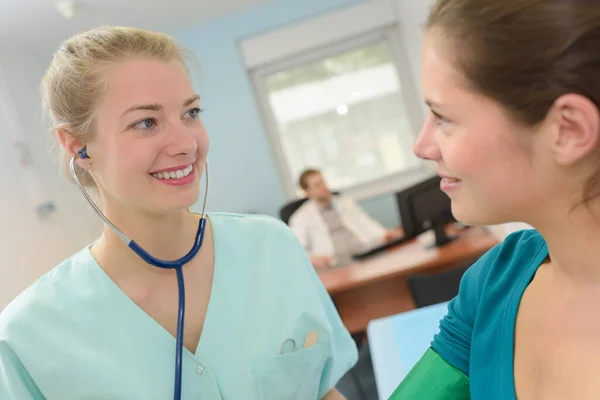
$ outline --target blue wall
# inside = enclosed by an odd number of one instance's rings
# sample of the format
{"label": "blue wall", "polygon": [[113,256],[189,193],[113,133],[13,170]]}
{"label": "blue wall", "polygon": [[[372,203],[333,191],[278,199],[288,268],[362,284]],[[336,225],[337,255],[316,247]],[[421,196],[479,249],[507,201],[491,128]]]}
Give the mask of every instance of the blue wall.
{"label": "blue wall", "polygon": [[[211,172],[211,188],[209,207],[210,211],[255,212],[276,216],[280,207],[284,202],[284,192],[268,140],[254,96],[252,87],[239,50],[239,41],[243,39],[360,2],[362,0],[276,0],[241,12],[170,33],[198,56],[201,70],[196,81],[205,111],[203,118],[211,140],[210,162]],[[374,199],[364,202],[367,211],[386,225],[395,225],[398,219],[391,195],[380,199]]]}

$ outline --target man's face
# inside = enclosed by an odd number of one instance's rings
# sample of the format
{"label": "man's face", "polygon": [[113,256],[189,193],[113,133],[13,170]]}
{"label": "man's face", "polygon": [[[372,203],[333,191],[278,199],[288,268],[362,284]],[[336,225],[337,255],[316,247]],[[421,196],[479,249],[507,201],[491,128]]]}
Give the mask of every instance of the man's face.
{"label": "man's face", "polygon": [[305,190],[307,197],[314,201],[321,202],[330,200],[332,195],[325,181],[320,173],[316,173],[307,177],[306,180],[307,187]]}

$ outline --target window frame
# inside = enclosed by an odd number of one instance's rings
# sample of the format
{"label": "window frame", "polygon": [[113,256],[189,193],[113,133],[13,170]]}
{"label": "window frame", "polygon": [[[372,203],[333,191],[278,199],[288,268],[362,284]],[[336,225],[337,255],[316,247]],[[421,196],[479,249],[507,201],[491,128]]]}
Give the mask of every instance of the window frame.
{"label": "window frame", "polygon": [[[396,67],[402,87],[401,94],[406,110],[413,137],[415,140],[424,120],[423,109],[410,71],[405,49],[400,37],[400,30],[396,24],[392,24],[353,36],[353,37],[310,49],[276,61],[253,68],[249,70],[252,85],[271,151],[274,157],[279,177],[284,189],[284,194],[287,201],[297,198],[300,194],[297,182],[297,177],[292,176],[280,139],[280,135],[269,100],[266,79],[269,75],[286,70],[293,69],[329,57],[334,56],[366,46],[382,42],[387,44],[391,57]],[[345,192],[344,194],[357,200],[366,199],[401,190],[432,175],[432,170],[424,161],[419,161],[416,167],[411,168],[363,183],[335,189]]]}

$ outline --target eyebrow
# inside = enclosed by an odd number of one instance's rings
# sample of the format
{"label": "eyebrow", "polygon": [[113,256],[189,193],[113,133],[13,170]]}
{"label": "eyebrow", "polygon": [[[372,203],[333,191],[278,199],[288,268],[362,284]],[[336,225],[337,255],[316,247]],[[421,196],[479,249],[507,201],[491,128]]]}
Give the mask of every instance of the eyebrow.
{"label": "eyebrow", "polygon": [[441,107],[441,105],[430,100],[425,100],[425,103],[431,108],[436,108]]}
{"label": "eyebrow", "polygon": [[196,94],[187,100],[183,103],[182,107],[186,107],[190,105],[195,102],[195,101],[200,100],[200,96]]}
{"label": "eyebrow", "polygon": [[[131,112],[139,110],[155,111],[159,111],[163,109],[163,106],[159,104],[148,104],[144,105],[136,105],[129,108],[123,113],[123,116]],[[190,98],[183,102],[182,107],[186,107],[200,99],[200,96],[196,94]]]}

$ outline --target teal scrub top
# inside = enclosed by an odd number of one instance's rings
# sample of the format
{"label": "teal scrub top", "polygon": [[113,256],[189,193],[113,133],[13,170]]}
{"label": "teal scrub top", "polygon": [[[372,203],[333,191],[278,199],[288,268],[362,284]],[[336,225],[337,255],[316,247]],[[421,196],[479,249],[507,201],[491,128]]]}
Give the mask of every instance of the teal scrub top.
{"label": "teal scrub top", "polygon": [[[182,399],[273,400],[322,398],[357,361],[357,350],[304,251],[291,231],[281,222],[269,217],[211,213],[209,218],[213,228],[215,252],[215,265],[212,291],[201,338],[194,354],[184,349]],[[37,400],[130,399],[161,400],[172,398],[175,360],[175,338],[126,296],[97,263],[88,248],[84,248],[34,283],[0,313],[0,399]],[[306,337],[312,329],[318,332],[318,344],[303,349]],[[281,355],[282,346],[287,339],[293,339],[297,345],[294,352],[290,341]]]}
{"label": "teal scrub top", "polygon": [[[472,400],[516,400],[514,381],[514,337],[517,313],[520,301],[526,288],[532,281],[537,270],[549,255],[547,244],[539,233],[533,230],[525,230],[510,235],[505,241],[488,252],[469,269],[462,278],[458,296],[449,303],[449,311],[440,324],[440,332],[435,336],[431,346],[445,361],[468,377],[470,396]],[[423,382],[425,386],[431,382]]]}

